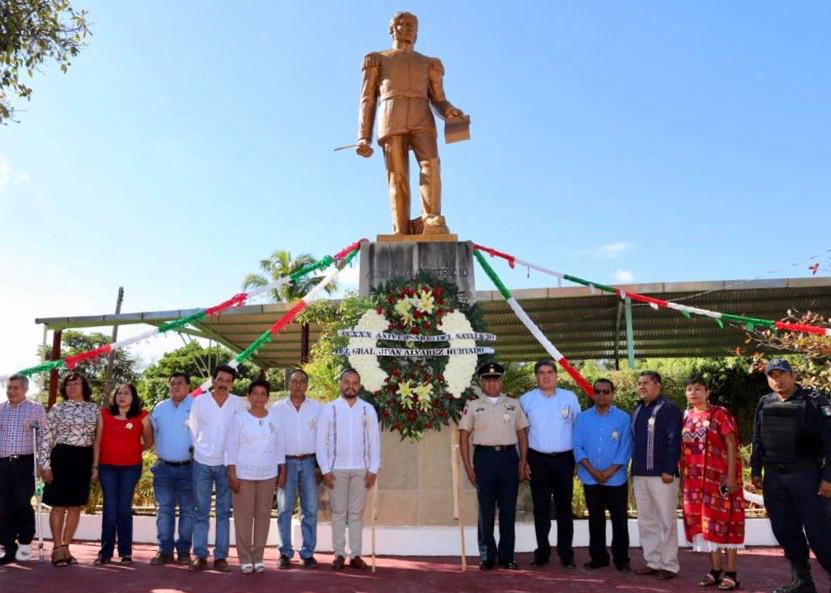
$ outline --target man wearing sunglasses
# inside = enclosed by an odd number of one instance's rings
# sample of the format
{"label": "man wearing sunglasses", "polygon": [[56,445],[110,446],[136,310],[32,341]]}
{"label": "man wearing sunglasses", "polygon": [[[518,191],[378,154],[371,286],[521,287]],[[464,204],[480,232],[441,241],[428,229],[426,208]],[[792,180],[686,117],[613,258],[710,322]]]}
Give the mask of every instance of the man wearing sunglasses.
{"label": "man wearing sunglasses", "polygon": [[628,524],[628,494],[627,471],[631,457],[632,445],[629,415],[613,405],[614,385],[609,379],[599,379],[593,384],[594,406],[580,414],[575,421],[573,436],[575,461],[577,465],[577,474],[584,488],[585,498],[589,514],[590,561],[584,564],[585,569],[595,569],[608,566],[610,561],[606,545],[605,511],[609,510],[612,526],[612,558],[617,569],[623,572],[630,571]]}
{"label": "man wearing sunglasses", "polygon": [[555,363],[550,360],[540,360],[535,365],[535,376],[538,387],[522,396],[519,401],[529,420],[528,439],[528,467],[534,512],[535,531],[537,547],[534,553],[533,566],[542,566],[548,563],[551,552],[549,537],[551,526],[551,501],[553,496],[557,526],[557,540],[556,549],[562,566],[574,569],[572,500],[575,463],[573,452],[572,432],[574,422],[580,413],[580,403],[572,391],[557,387],[557,372]]}

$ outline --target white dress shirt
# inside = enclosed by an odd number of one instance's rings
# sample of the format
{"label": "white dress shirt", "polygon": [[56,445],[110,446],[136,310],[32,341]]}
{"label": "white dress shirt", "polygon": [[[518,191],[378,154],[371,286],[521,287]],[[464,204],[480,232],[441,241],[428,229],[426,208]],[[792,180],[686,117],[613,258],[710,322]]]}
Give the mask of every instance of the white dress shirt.
{"label": "white dress shirt", "polygon": [[285,463],[283,436],[275,417],[269,414],[262,418],[255,417],[249,410],[238,412],[231,420],[228,429],[227,442],[225,454],[225,465],[235,465],[237,478],[247,480],[264,480],[278,476],[279,465]]}
{"label": "white dress shirt", "polygon": [[229,394],[221,407],[216,402],[211,391],[195,398],[191,408],[188,422],[193,441],[195,461],[205,465],[214,466],[224,465],[227,432],[231,420],[236,413],[247,410],[247,401],[243,398],[234,394]]}
{"label": "white dress shirt", "polygon": [[339,398],[323,407],[318,419],[317,442],[316,449],[317,461],[323,473],[328,473],[334,469],[343,470],[366,469],[375,475],[379,470],[381,461],[380,454],[380,429],[375,409],[365,401],[358,399],[351,407],[343,397]]}
{"label": "white dress shirt", "polygon": [[284,436],[286,455],[294,456],[314,454],[316,446],[316,434],[318,418],[322,405],[316,400],[305,398],[298,411],[289,397],[276,402],[270,409],[270,415],[276,419],[279,428]]}

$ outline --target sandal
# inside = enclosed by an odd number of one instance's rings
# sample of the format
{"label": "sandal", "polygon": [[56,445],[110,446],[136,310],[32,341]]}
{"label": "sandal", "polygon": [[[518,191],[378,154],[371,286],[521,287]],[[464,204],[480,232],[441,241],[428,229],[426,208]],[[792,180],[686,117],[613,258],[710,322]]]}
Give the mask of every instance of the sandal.
{"label": "sandal", "polygon": [[697,583],[698,586],[707,587],[716,586],[720,584],[722,577],[723,571],[714,569],[711,569],[705,576],[704,578],[700,579]]}
{"label": "sandal", "polygon": [[735,572],[725,572],[718,585],[718,590],[723,591],[732,591],[736,589],[740,586],[740,581],[738,580]]}
{"label": "sandal", "polygon": [[78,563],[77,559],[73,556],[71,554],[69,550],[69,545],[60,546],[65,549],[64,556],[67,565],[77,565]]}
{"label": "sandal", "polygon": [[65,556],[62,550],[62,546],[57,546],[53,548],[51,555],[51,563],[56,567],[67,566],[69,562]]}

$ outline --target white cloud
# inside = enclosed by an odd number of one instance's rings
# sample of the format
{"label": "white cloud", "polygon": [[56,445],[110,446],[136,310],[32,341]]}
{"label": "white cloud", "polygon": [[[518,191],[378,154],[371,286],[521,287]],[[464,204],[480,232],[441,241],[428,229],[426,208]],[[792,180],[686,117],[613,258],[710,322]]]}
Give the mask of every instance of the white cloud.
{"label": "white cloud", "polygon": [[13,181],[19,183],[27,183],[31,179],[30,174],[26,171],[19,171],[13,168],[7,157],[0,153],[0,193]]}
{"label": "white cloud", "polygon": [[625,252],[633,248],[636,244],[627,242],[615,242],[602,245],[592,249],[584,250],[577,253],[580,255],[608,259],[615,259]]}
{"label": "white cloud", "polygon": [[630,270],[619,269],[615,272],[614,277],[615,281],[619,283],[631,283],[634,279],[634,275]]}

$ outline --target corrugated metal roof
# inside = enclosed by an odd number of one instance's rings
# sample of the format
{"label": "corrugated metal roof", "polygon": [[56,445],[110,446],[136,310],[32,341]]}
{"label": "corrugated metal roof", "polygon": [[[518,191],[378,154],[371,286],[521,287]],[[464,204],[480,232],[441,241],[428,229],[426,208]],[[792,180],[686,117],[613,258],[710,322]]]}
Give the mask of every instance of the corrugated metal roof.
{"label": "corrugated metal roof", "polygon": [[[623,303],[619,297],[582,287],[565,287],[516,290],[513,294],[529,315],[562,353],[572,360],[625,358],[627,350]],[[770,319],[781,319],[789,309],[816,312],[831,318],[831,277],[768,280],[662,283],[619,285],[622,289],[706,309]],[[648,306],[635,303],[632,308],[635,354],[636,358],[731,355],[744,343],[745,335],[743,329],[727,326],[723,330],[709,318],[695,317],[687,319],[675,311],[655,310]],[[244,349],[288,309],[287,304],[247,305],[232,309],[193,328],[189,333],[216,340],[236,351]],[[489,329],[498,336],[495,345],[499,359],[506,361],[529,361],[545,356],[545,352],[516,317],[497,291],[480,291],[476,293]],[[82,328],[141,323],[155,325],[195,312],[191,309],[109,315],[36,319],[51,329]],[[300,327],[293,323],[258,352],[255,361],[265,366],[285,367],[297,364],[300,358]],[[322,328],[313,325],[310,329],[310,343],[315,344]]]}

